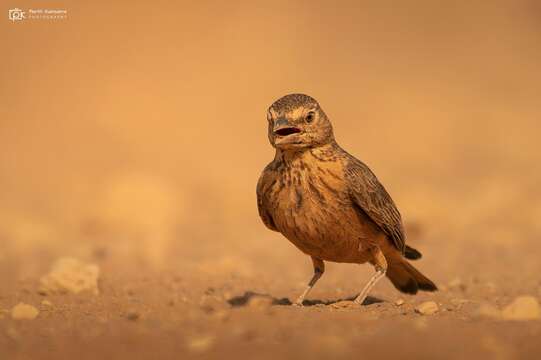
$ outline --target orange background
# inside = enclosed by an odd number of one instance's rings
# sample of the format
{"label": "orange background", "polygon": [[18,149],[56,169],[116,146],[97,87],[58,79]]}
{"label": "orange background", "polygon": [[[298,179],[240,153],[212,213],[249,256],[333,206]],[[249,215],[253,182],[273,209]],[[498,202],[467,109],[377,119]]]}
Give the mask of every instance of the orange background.
{"label": "orange background", "polygon": [[[288,93],[303,92],[317,98],[334,123],[336,138],[343,147],[370,165],[395,199],[413,235],[421,228],[427,266],[441,278],[446,269],[456,270],[465,261],[476,262],[472,249],[490,254],[484,263],[517,264],[501,254],[522,254],[529,244],[538,244],[541,229],[540,152],[541,36],[541,7],[537,1],[471,2],[398,1],[348,2],[166,2],[87,2],[2,2],[0,76],[0,268],[18,276],[41,274],[53,257],[71,255],[86,257],[105,251],[129,265],[174,266],[179,262],[216,262],[238,266],[243,260],[250,270],[266,259],[277,267],[284,258],[301,259],[300,254],[278,234],[267,231],[258,218],[255,200],[255,185],[261,170],[274,156],[266,135],[266,109],[274,100]],[[15,6],[23,8],[67,8],[67,20],[29,20],[13,23],[7,19],[7,9]],[[447,265],[438,265],[438,254],[450,259]],[[302,259],[306,275],[311,270],[308,259]]]}

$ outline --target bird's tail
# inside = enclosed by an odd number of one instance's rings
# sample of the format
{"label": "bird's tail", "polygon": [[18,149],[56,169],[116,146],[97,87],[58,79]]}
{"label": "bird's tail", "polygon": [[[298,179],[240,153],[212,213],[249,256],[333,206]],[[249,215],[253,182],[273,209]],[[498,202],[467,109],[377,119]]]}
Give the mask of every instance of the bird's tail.
{"label": "bird's tail", "polygon": [[422,254],[417,250],[407,245],[405,245],[405,252],[404,256],[408,259],[413,260],[417,260],[421,258],[422,256]]}
{"label": "bird's tail", "polygon": [[388,266],[386,273],[387,276],[396,288],[402,292],[412,294],[416,294],[419,290],[428,291],[433,291],[437,290],[437,286],[429,279],[413,266],[405,259],[401,256],[397,254],[397,256],[392,256],[391,258],[387,258]]}

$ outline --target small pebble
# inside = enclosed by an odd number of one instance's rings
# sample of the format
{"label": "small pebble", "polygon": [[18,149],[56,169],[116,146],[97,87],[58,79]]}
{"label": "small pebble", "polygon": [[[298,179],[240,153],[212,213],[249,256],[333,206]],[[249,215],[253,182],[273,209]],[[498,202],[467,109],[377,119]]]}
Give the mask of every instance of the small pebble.
{"label": "small pebble", "polygon": [[469,303],[470,301],[466,299],[451,299],[451,304],[457,308],[458,309],[462,308],[465,304]]}
{"label": "small pebble", "polygon": [[98,266],[94,264],[88,264],[73,258],[61,258],[53,264],[51,271],[40,279],[40,286],[38,293],[42,295],[61,293],[59,294],[72,293],[77,294],[81,292],[88,292],[97,295],[99,294],[98,281],[100,270]]}
{"label": "small pebble", "polygon": [[437,304],[433,301],[428,301],[422,303],[415,308],[415,311],[420,314],[425,315],[432,315],[438,312],[439,308]]}
{"label": "small pebble", "polygon": [[505,320],[532,320],[541,319],[541,309],[538,301],[535,297],[529,296],[521,296],[516,298],[513,302],[504,308],[502,312],[502,318]]}
{"label": "small pebble", "polygon": [[402,299],[397,299],[399,300],[396,300],[394,304],[397,306],[400,306],[404,304],[406,302]]}
{"label": "small pebble", "polygon": [[465,291],[467,288],[466,284],[463,283],[461,279],[457,277],[458,278],[454,278],[448,285],[450,289],[456,289],[461,291]]}
{"label": "small pebble", "polygon": [[348,308],[352,309],[356,308],[360,308],[361,305],[353,301],[343,300],[344,301],[340,301],[331,304],[331,307],[337,309],[344,309]]}
{"label": "small pebble", "polygon": [[12,308],[11,313],[12,318],[16,320],[34,320],[39,314],[39,310],[36,308],[34,306],[22,303],[18,304]]}

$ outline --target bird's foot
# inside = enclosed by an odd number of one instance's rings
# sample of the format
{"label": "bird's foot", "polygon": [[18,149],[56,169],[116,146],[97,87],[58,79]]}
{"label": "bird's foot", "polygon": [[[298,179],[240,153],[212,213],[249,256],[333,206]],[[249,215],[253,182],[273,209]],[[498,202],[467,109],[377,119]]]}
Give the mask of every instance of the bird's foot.
{"label": "bird's foot", "polygon": [[359,295],[353,302],[358,305],[362,305],[367,297],[367,294],[359,294]]}
{"label": "bird's foot", "polygon": [[304,297],[301,297],[297,299],[292,305],[298,307],[304,307],[303,303],[304,299]]}

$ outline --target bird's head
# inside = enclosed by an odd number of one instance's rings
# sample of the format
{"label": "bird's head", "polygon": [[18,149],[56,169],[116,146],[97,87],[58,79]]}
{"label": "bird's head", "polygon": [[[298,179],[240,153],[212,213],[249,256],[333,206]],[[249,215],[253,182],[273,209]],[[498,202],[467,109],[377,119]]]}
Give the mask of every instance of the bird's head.
{"label": "bird's head", "polygon": [[269,141],[273,147],[284,150],[310,148],[328,144],[334,141],[332,125],[316,100],[309,96],[302,94],[291,94],[283,97],[274,102],[269,108],[267,113]]}

